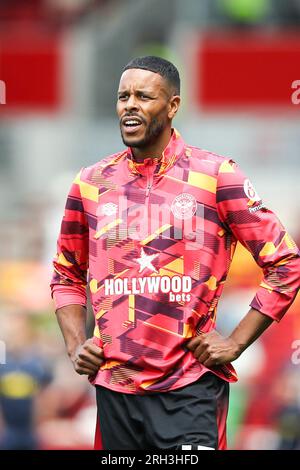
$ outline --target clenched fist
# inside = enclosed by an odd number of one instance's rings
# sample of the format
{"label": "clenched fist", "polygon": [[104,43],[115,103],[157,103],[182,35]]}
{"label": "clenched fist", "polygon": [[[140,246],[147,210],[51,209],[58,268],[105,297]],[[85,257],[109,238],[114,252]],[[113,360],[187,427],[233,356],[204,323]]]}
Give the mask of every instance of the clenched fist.
{"label": "clenched fist", "polygon": [[215,329],[208,333],[203,333],[199,336],[193,338],[187,343],[187,347],[193,354],[195,358],[205,366],[208,367],[225,364],[230,362],[238,358],[240,354],[238,346],[232,338],[226,338],[220,335]]}
{"label": "clenched fist", "polygon": [[104,356],[103,349],[94,344],[92,337],[81,345],[76,349],[75,353],[71,359],[73,363],[74,368],[77,373],[81,375],[85,374],[91,376],[96,374],[104,361]]}

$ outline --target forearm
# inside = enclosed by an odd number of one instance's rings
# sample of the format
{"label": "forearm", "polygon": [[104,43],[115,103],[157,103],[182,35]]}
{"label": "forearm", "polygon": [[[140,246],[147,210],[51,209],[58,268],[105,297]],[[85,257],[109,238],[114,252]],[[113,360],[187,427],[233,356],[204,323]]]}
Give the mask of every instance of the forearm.
{"label": "forearm", "polygon": [[94,344],[93,338],[86,339],[86,309],[81,305],[74,304],[58,308],[56,312],[59,325],[63,335],[68,353],[76,372],[81,375],[85,374],[89,376],[94,376],[98,371],[104,360],[103,349]]}
{"label": "forearm", "polygon": [[247,314],[243,318],[234,330],[229,337],[237,346],[238,356],[253,343],[273,322],[273,319],[255,309],[251,308]]}
{"label": "forearm", "polygon": [[191,339],[187,345],[188,349],[193,352],[194,357],[198,359],[201,363],[207,367],[224,364],[231,362],[238,358],[247,347],[254,342],[273,321],[271,318],[252,308],[239,323],[230,336],[226,338],[221,335],[215,330],[202,334]]}
{"label": "forearm", "polygon": [[68,305],[57,309],[56,313],[58,322],[63,335],[66,346],[67,352],[71,359],[74,357],[77,348],[81,345],[86,341],[86,309],[81,305],[74,304],[72,305]]}

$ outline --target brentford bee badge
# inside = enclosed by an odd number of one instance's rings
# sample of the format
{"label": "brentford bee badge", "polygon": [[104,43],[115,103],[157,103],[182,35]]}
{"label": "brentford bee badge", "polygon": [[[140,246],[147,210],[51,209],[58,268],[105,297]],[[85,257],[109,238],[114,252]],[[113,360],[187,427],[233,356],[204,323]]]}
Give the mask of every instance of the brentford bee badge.
{"label": "brentford bee badge", "polygon": [[173,200],[171,206],[171,210],[174,215],[174,217],[178,219],[185,220],[190,218],[196,213],[197,207],[197,202],[194,196],[188,193],[181,193]]}

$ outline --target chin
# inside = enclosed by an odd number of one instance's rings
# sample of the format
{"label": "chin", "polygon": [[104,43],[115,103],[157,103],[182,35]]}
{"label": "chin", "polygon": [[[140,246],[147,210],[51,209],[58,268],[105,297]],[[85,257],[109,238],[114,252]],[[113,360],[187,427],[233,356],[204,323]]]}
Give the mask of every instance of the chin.
{"label": "chin", "polygon": [[144,139],[139,138],[132,136],[124,136],[122,133],[122,138],[123,142],[126,146],[140,148],[138,147],[143,147],[144,141]]}

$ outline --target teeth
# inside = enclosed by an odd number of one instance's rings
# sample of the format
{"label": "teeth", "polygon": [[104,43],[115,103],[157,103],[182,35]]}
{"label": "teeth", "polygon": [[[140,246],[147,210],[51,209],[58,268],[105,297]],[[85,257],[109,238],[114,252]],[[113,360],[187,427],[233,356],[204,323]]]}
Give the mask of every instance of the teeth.
{"label": "teeth", "polygon": [[133,120],[129,120],[125,122],[125,125],[131,125],[129,126],[138,125],[141,123],[138,121]]}

